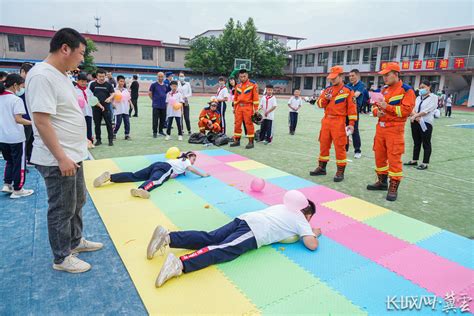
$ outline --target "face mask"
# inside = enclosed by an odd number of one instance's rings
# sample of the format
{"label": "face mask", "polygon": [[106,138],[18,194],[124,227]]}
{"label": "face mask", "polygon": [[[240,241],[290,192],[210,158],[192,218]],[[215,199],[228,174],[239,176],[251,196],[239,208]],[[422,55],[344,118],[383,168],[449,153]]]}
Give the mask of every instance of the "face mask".
{"label": "face mask", "polygon": [[427,94],[428,94],[428,93],[427,89],[420,89],[419,92],[420,95],[423,96]]}
{"label": "face mask", "polygon": [[23,95],[25,93],[25,89],[23,88],[19,89],[21,90],[15,92],[15,95],[19,96],[19,97]]}
{"label": "face mask", "polygon": [[179,77],[179,79],[181,82],[185,81],[185,77]]}

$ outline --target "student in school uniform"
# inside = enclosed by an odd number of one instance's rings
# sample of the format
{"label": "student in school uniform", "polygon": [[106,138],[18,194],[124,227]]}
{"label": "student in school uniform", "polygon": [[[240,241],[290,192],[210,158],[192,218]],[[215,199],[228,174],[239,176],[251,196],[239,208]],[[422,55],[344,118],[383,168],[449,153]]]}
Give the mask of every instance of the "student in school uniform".
{"label": "student in school uniform", "polygon": [[90,147],[93,147],[92,124],[92,119],[93,115],[92,108],[88,103],[89,98],[92,96],[92,92],[87,88],[88,85],[87,80],[87,76],[83,72],[78,75],[77,83],[75,87],[75,90],[78,97],[78,104],[82,111],[85,118],[87,130],[87,138],[90,143]]}
{"label": "student in school uniform", "polygon": [[316,212],[315,203],[306,199],[299,205],[291,208],[284,204],[273,205],[263,210],[242,214],[229,223],[211,232],[197,231],[178,231],[170,232],[162,226],[157,226],[147,248],[147,258],[152,259],[158,250],[165,251],[167,247],[196,250],[195,252],[184,255],[178,258],[173,253],[169,254],[160,271],[155,283],[155,287],[160,287],[171,278],[203,269],[214,264],[232,261],[247,252],[297,235],[302,241],[307,249],[313,251],[317,249],[319,244],[318,239],[321,233],[320,228],[312,228],[309,222]]}
{"label": "student in school uniform", "polygon": [[195,153],[191,151],[182,154],[176,159],[167,160],[166,162],[156,162],[141,170],[134,172],[124,172],[113,174],[107,171],[103,173],[93,181],[94,187],[99,187],[108,182],[115,183],[123,183],[145,181],[137,189],[133,188],[130,192],[132,196],[146,199],[150,199],[150,192],[162,185],[168,180],[189,171],[201,177],[208,177],[208,173],[202,173],[193,167],[197,157]]}
{"label": "student in school uniform", "polygon": [[273,94],[273,85],[267,83],[266,88],[266,95],[263,96],[260,102],[260,108],[263,112],[263,119],[260,132],[259,139],[261,141],[266,145],[272,142],[272,132],[273,128],[274,112],[277,107],[277,102],[276,98]]}
{"label": "student in school uniform", "polygon": [[116,122],[114,130],[114,139],[116,139],[116,136],[121,126],[123,120],[124,124],[125,134],[125,140],[131,140],[130,135],[130,110],[133,109],[133,105],[131,101],[131,97],[129,92],[125,86],[125,77],[120,75],[117,78],[117,86],[115,89],[115,95],[121,95],[121,100],[114,100],[113,104],[115,111]]}
{"label": "student in school uniform", "polygon": [[173,120],[174,118],[177,124],[178,132],[178,140],[181,141],[183,140],[182,123],[181,119],[182,115],[182,109],[184,101],[183,95],[177,90],[179,84],[175,81],[171,81],[170,84],[171,91],[168,92],[166,97],[167,111],[167,133],[166,140],[171,140],[171,131]]}
{"label": "student in school uniform", "polygon": [[182,114],[183,112],[182,120],[186,125],[187,130],[189,135],[193,134],[192,133],[191,129],[189,99],[192,95],[192,90],[191,85],[190,83],[185,81],[186,78],[184,72],[180,72],[179,75],[178,87],[178,91],[182,94],[184,102],[183,103],[183,109]]}
{"label": "student in school uniform", "polygon": [[218,102],[218,110],[220,114],[221,118],[221,123],[222,133],[224,133],[225,135],[226,129],[226,123],[225,114],[227,106],[227,102],[230,101],[230,96],[229,91],[226,85],[226,79],[222,76],[218,78],[219,86],[217,90],[216,97]]}
{"label": "student in school uniform", "polygon": [[4,184],[1,192],[10,194],[10,198],[15,199],[32,195],[35,191],[22,188],[25,182],[25,168],[26,162],[25,143],[26,139],[23,125],[31,125],[31,121],[23,118],[26,113],[22,99],[18,96],[24,86],[24,79],[18,74],[8,74],[4,82],[0,83],[0,150],[6,162],[4,173]]}
{"label": "student in school uniform", "polygon": [[290,135],[294,135],[296,130],[298,119],[298,112],[302,105],[302,99],[300,96],[300,90],[296,89],[295,91],[294,89],[294,95],[290,98],[288,102],[289,112],[289,131]]}

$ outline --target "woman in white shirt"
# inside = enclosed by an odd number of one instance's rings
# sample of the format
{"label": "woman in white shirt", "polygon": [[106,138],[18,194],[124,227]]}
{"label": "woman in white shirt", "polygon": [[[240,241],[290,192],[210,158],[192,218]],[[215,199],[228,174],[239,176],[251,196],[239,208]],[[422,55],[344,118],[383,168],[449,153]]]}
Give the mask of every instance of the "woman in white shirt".
{"label": "woman in white shirt", "polygon": [[22,188],[25,182],[25,166],[26,162],[25,151],[25,140],[24,125],[31,125],[31,121],[25,119],[21,116],[26,114],[25,108],[22,99],[16,95],[21,95],[24,89],[24,79],[18,74],[9,74],[4,82],[0,84],[0,149],[6,162],[4,174],[4,183],[2,192],[11,194],[9,198],[19,198],[31,195],[35,191]]}
{"label": "woman in white shirt", "polygon": [[[412,136],[414,142],[413,159],[405,164],[406,165],[418,166],[416,168],[420,170],[424,170],[428,168],[428,166],[432,150],[431,145],[431,139],[433,127],[434,113],[438,105],[438,97],[431,93],[431,84],[428,80],[424,80],[420,85],[419,90],[419,95],[416,99],[415,106],[410,116]],[[423,163],[419,165],[418,164],[419,157],[421,149],[422,145],[424,152],[423,159]]]}
{"label": "woman in white shirt", "polygon": [[446,105],[445,116],[447,117],[451,117],[452,104],[453,100],[453,95],[451,94],[447,96],[446,101]]}

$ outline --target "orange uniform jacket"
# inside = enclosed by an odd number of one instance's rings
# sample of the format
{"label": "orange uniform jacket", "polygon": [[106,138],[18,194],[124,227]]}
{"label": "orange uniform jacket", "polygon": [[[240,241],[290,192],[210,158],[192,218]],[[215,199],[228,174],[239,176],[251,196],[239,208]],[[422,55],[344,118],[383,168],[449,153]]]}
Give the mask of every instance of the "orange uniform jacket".
{"label": "orange uniform jacket", "polygon": [[249,105],[253,105],[254,111],[258,110],[259,100],[258,90],[258,86],[254,81],[248,80],[244,83],[239,83],[235,89],[234,100],[234,107],[241,106]]}
{"label": "orange uniform jacket", "polygon": [[[354,125],[357,118],[357,109],[354,96],[354,92],[349,88],[341,84],[338,86],[331,86],[325,89],[321,94],[317,102],[318,107],[325,109],[325,116],[335,116],[348,117],[350,125]],[[325,96],[328,93],[332,95],[331,100],[327,100]]]}
{"label": "orange uniform jacket", "polygon": [[[390,123],[396,122],[400,122],[404,123],[412,111],[415,105],[416,96],[413,90],[410,86],[405,84],[400,80],[399,82],[391,86],[387,86],[383,88],[381,92],[384,97],[385,102],[388,104],[387,108],[383,110],[386,115],[379,117],[379,122]],[[373,114],[376,118],[379,110],[376,106],[373,109]]]}
{"label": "orange uniform jacket", "polygon": [[217,124],[220,128],[221,120],[219,112],[215,111],[212,111],[209,107],[205,107],[201,112],[199,116],[199,121],[207,125],[210,120],[214,126],[214,124]]}

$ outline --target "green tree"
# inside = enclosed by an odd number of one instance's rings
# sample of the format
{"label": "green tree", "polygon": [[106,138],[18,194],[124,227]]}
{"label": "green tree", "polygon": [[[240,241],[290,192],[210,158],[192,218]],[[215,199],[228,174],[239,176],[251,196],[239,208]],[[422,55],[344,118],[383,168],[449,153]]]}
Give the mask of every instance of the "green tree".
{"label": "green tree", "polygon": [[217,53],[217,42],[218,40],[214,37],[199,37],[191,43],[190,50],[185,57],[185,66],[190,68],[194,71],[202,74],[202,80],[203,92],[205,87],[204,76],[206,74],[218,74],[220,69],[218,68],[222,68],[220,60]]}
{"label": "green tree", "polygon": [[87,37],[86,42],[87,42],[86,49],[84,56],[84,61],[82,64],[82,68],[84,72],[91,73],[95,72],[97,70],[97,66],[95,64],[94,58],[92,54],[92,53],[97,51],[97,48],[94,41],[88,38]]}

